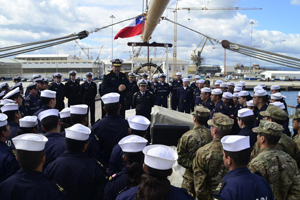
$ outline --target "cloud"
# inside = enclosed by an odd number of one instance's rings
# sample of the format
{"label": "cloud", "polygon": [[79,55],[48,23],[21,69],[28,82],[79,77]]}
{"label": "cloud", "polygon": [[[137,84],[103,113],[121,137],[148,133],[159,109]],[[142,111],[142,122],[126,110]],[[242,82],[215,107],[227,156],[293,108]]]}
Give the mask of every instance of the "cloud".
{"label": "cloud", "polygon": [[300,0],[291,0],[291,4],[296,5],[300,5]]}

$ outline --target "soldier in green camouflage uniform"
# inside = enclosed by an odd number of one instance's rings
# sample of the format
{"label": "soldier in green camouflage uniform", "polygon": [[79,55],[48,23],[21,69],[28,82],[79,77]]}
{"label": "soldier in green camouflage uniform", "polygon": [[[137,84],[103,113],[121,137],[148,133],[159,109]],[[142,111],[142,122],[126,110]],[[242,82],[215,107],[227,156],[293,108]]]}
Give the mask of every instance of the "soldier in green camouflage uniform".
{"label": "soldier in green camouflage uniform", "polygon": [[211,131],[205,126],[210,114],[210,110],[202,106],[196,106],[194,112],[191,114],[193,115],[194,127],[193,129],[183,134],[179,142],[177,147],[178,157],[178,163],[182,166],[186,168],[183,178],[183,181],[181,187],[186,189],[189,192],[195,195],[193,173],[192,168],[193,160],[198,149],[212,141]]}
{"label": "soldier in green camouflage uniform", "polygon": [[300,176],[297,165],[296,161],[292,157],[286,153],[280,150],[276,150],[275,147],[277,143],[282,135],[283,127],[275,122],[271,122],[266,120],[261,120],[259,125],[260,126],[252,129],[254,132],[258,133],[257,139],[257,143],[261,150],[257,156],[249,163],[248,167],[251,172],[258,174],[264,177],[269,183],[273,191],[274,196],[276,200],[295,199],[300,199]]}
{"label": "soldier in green camouflage uniform", "polygon": [[213,141],[206,145],[200,148],[196,153],[196,155],[193,161],[194,185],[197,198],[200,200],[209,200],[213,199],[213,193],[217,186],[219,181],[225,176],[228,171],[223,163],[223,150],[222,145],[220,141],[222,137],[231,133],[232,127],[235,121],[222,113],[214,113],[213,118],[208,121],[208,123],[211,127],[211,133],[213,137]]}
{"label": "soldier in green camouflage uniform", "polygon": [[[275,149],[284,151],[286,153],[296,160],[298,167],[300,167],[300,151],[297,145],[293,140],[293,139],[288,136],[282,132],[281,137],[278,143],[275,148]],[[269,121],[277,122],[281,125],[285,122],[288,116],[288,114],[283,110],[278,107],[273,105],[269,105],[266,111],[259,112],[261,113],[259,114]],[[253,159],[259,153],[259,149],[257,145],[258,144],[255,144],[251,155],[251,159]]]}
{"label": "soldier in green camouflage uniform", "polygon": [[300,150],[300,109],[297,109],[294,115],[290,115],[289,118],[293,120],[292,122],[294,131],[296,131],[298,133],[293,139],[293,140],[297,145]]}

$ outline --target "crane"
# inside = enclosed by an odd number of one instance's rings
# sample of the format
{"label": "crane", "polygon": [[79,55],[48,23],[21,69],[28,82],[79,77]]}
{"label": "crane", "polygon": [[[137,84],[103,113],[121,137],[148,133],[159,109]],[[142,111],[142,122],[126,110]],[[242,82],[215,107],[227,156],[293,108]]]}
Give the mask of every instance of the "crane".
{"label": "crane", "polygon": [[[81,49],[85,54],[87,56],[88,60],[90,60],[89,51],[89,49],[93,49],[91,48],[85,48],[81,47],[79,43],[78,43],[76,39],[75,41]],[[87,49],[88,51],[88,53],[86,53],[84,49]]]}
{"label": "crane", "polygon": [[189,10],[187,11],[194,10],[262,10],[262,8],[250,8],[232,7],[205,7],[207,6],[201,7],[178,7],[178,0],[176,0],[176,4],[175,9],[172,9],[174,14],[174,31],[173,56],[173,76],[175,73],[175,68],[177,68],[177,23],[177,11],[180,10]]}
{"label": "crane", "polygon": [[[207,41],[207,39],[208,38],[203,38],[200,43],[199,43],[195,49],[194,51],[193,49],[194,54],[191,55],[191,60],[193,61],[193,65],[197,65],[195,66],[200,67],[201,65],[201,54]],[[200,51],[198,51],[198,56],[196,52],[196,51],[200,45],[203,41],[205,39],[205,41]]]}
{"label": "crane", "polygon": [[100,50],[97,57],[95,61],[98,61],[103,47],[104,46],[103,44],[100,48]]}

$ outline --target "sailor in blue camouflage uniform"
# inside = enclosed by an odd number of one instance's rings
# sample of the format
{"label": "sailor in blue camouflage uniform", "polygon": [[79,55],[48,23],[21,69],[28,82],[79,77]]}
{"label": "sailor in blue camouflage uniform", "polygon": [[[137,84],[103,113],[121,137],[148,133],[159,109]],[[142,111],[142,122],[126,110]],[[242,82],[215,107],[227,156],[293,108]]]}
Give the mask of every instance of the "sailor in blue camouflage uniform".
{"label": "sailor in blue camouflage uniform", "polygon": [[27,97],[25,99],[25,109],[28,115],[32,115],[37,111],[41,108],[40,107],[39,102],[37,98],[38,90],[36,87],[36,83],[35,82],[30,84],[27,87],[27,89],[29,93]]}
{"label": "sailor in blue camouflage uniform", "polygon": [[[172,174],[172,167],[175,162],[178,158],[178,155],[176,151],[169,147],[164,145],[149,145],[142,150],[145,155],[143,168],[145,172],[142,179],[138,186],[133,187],[126,189],[117,196],[116,200],[124,200],[135,199],[135,197],[138,199],[144,199],[146,195],[150,199],[178,200],[187,200],[194,199],[185,189],[172,186],[167,178]],[[154,191],[150,193],[146,191]]]}
{"label": "sailor in blue camouflage uniform", "polygon": [[118,144],[123,152],[123,158],[126,164],[125,165],[120,172],[114,174],[110,176],[109,181],[105,187],[104,196],[104,200],[114,200],[121,191],[126,187],[132,187],[137,186],[140,181],[140,178],[143,173],[142,165],[144,160],[144,156],[142,151],[147,144],[148,140],[142,137],[135,135],[129,135],[120,140]]}
{"label": "sailor in blue camouflage uniform", "polygon": [[27,113],[24,106],[23,105],[23,99],[20,93],[20,89],[21,88],[17,87],[16,88],[7,93],[3,98],[4,99],[9,99],[14,101],[14,102],[18,104],[19,110],[22,117],[23,117],[28,114]]}
{"label": "sailor in blue camouflage uniform", "polygon": [[179,106],[178,111],[181,112],[190,113],[191,107],[191,103],[193,100],[193,93],[192,89],[188,86],[189,80],[189,78],[183,78],[183,86],[178,89],[177,95],[179,102]]}
{"label": "sailor in blue camouflage uniform", "polygon": [[205,107],[209,109],[211,112],[214,108],[214,104],[211,100],[210,98],[211,94],[211,89],[209,87],[205,87],[201,89],[201,93],[200,95],[202,103],[201,104]]}
{"label": "sailor in blue camouflage uniform", "polygon": [[65,86],[62,82],[61,84],[62,74],[60,73],[55,73],[53,74],[54,82],[50,84],[48,88],[51,90],[56,92],[56,103],[55,108],[59,110],[60,111],[64,109],[65,108],[64,97],[65,99],[64,88]]}
{"label": "sailor in blue camouflage uniform", "polygon": [[135,73],[131,72],[129,74],[128,72],[129,82],[129,86],[128,84],[129,88],[128,91],[126,95],[125,109],[127,110],[132,109],[132,102],[133,96],[137,91],[138,93],[139,89],[137,83],[135,79],[136,76]]}
{"label": "sailor in blue camouflage uniform", "polygon": [[272,190],[268,182],[262,177],[258,175],[251,173],[247,167],[250,158],[251,148],[249,141],[249,136],[240,136],[230,135],[222,138],[221,142],[223,147],[223,159],[225,167],[230,171],[221,179],[214,193],[214,200],[239,200],[246,199],[273,200],[274,198]]}
{"label": "sailor in blue camouflage uniform", "polygon": [[166,78],[166,74],[162,73],[161,75],[160,73],[160,84],[159,82],[156,88],[156,100],[155,105],[161,106],[167,108],[168,106],[168,99],[170,92],[170,88],[169,84],[165,82]]}
{"label": "sailor in blue camouflage uniform", "polygon": [[211,101],[214,102],[215,106],[210,115],[210,120],[213,117],[214,113],[218,113],[219,112],[225,115],[226,115],[226,111],[225,106],[222,100],[222,93],[221,89],[217,88],[218,89],[213,89],[211,93]]}
{"label": "sailor in blue camouflage uniform", "polygon": [[172,92],[171,101],[171,106],[172,110],[177,110],[179,104],[179,100],[177,94],[178,96],[178,89],[182,87],[183,83],[181,79],[181,72],[177,72],[176,75],[176,80],[173,80],[171,87],[171,94]]}
{"label": "sailor in blue camouflage uniform", "polygon": [[[137,135],[145,138],[147,135],[147,130],[149,127],[151,123],[146,117],[138,115],[136,115],[129,118],[128,121],[130,129],[128,131],[130,135]],[[122,169],[126,164],[123,158],[123,152],[118,143],[113,149],[109,162],[109,174],[110,176],[118,172],[122,171]]]}
{"label": "sailor in blue camouflage uniform", "polygon": [[70,105],[75,105],[80,104],[82,103],[82,99],[80,94],[80,90],[81,88],[80,84],[75,78],[75,77],[77,73],[75,70],[73,70],[69,72],[70,79],[65,85],[64,89],[64,93],[66,97],[67,99],[68,97],[68,107],[72,106]]}
{"label": "sailor in blue camouflage uniform", "polygon": [[256,90],[254,95],[253,96],[253,102],[254,106],[256,106],[258,110],[257,109],[256,115],[256,119],[254,123],[254,127],[258,127],[261,119],[263,119],[263,118],[260,114],[261,111],[265,111],[267,109],[268,105],[268,97],[269,97],[267,92],[265,91],[267,90]]}
{"label": "sailor in blue camouflage uniform", "polygon": [[[54,181],[50,182],[47,178],[42,171],[42,167],[44,163],[45,154],[44,150],[46,141],[48,141],[46,137],[42,135],[36,134],[26,133],[13,138],[14,145],[16,148],[16,155],[20,165],[21,169],[15,174],[4,181],[0,183],[0,199],[10,200],[14,199],[15,200],[42,200],[60,200],[65,199],[65,196],[62,196],[66,193],[62,187]],[[71,178],[69,175],[67,179]]]}
{"label": "sailor in blue camouflage uniform", "polygon": [[197,88],[194,89],[193,93],[193,97],[195,104],[193,105],[198,105],[202,104],[201,95],[201,90],[203,87],[204,81],[202,78],[201,80],[197,80],[196,83],[197,84]]}

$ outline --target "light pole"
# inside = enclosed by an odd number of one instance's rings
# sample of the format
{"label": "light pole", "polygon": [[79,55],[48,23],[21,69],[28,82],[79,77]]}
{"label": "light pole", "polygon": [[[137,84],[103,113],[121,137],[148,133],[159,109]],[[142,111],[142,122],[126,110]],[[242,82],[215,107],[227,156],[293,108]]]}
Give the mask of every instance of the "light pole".
{"label": "light pole", "polygon": [[[252,31],[254,22],[252,21],[250,22],[251,28],[251,46],[249,47],[252,47]],[[249,73],[249,80],[250,82],[250,77],[251,63],[251,59],[252,59],[250,55],[250,60]]]}
{"label": "light pole", "polygon": [[[285,42],[286,40],[284,38],[283,43],[283,53],[285,50]],[[283,70],[283,65],[282,67],[282,72]],[[285,53],[282,54],[285,55]]]}
{"label": "light pole", "polygon": [[112,20],[112,60],[113,58],[113,20],[115,17],[116,16],[112,15],[110,17]]}

